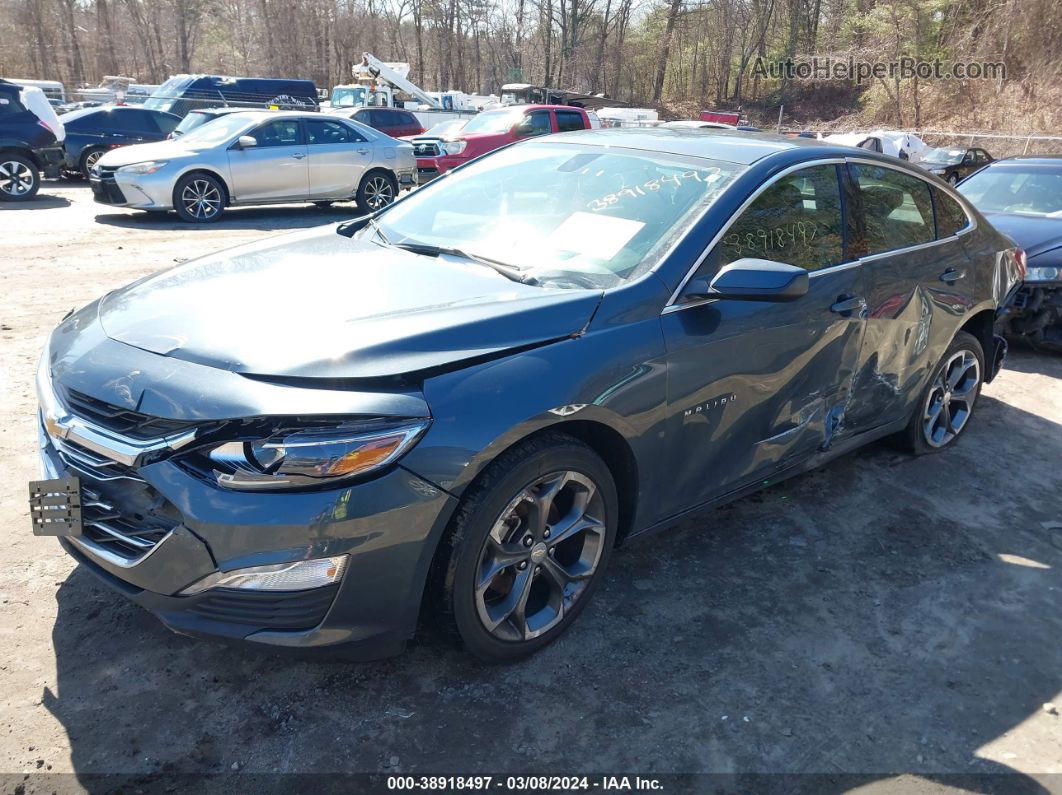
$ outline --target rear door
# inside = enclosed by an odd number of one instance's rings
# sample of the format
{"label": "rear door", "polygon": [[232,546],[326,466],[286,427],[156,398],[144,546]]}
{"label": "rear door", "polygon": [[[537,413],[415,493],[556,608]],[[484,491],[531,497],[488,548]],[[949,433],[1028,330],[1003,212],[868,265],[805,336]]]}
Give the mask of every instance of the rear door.
{"label": "rear door", "polygon": [[838,180],[841,161],[826,161],[785,173],[770,184],[733,220],[697,272],[711,278],[722,266],[743,258],[767,259],[806,268],[809,272],[809,293],[788,303],[708,299],[684,305],[680,300],[666,309],[661,319],[667,348],[669,465],[675,489],[674,504],[680,507],[701,503],[768,476],[832,443],[848,427],[844,417],[860,349],[863,325],[861,271],[858,262],[846,253],[846,211]]}
{"label": "rear door", "polygon": [[[857,223],[856,246],[860,251],[868,305],[866,326],[857,379],[849,412],[851,422],[869,427],[900,420],[908,413],[911,394],[922,386],[929,370],[935,367],[973,300],[967,291],[970,264],[955,227],[965,221],[965,213],[946,194],[912,173],[869,161],[848,163]],[[941,207],[940,235],[934,213],[934,192]],[[952,221],[945,223],[944,213],[950,213]]]}
{"label": "rear door", "polygon": [[260,201],[306,200],[309,196],[307,147],[299,118],[282,118],[267,121],[246,134],[256,139],[257,146],[242,149],[234,145],[227,151],[233,188],[233,201],[241,203]]}
{"label": "rear door", "polygon": [[369,141],[351,126],[336,120],[322,118],[305,120],[307,138],[309,193],[311,198],[327,198],[348,197],[355,192],[363,174],[372,162],[372,147]]}

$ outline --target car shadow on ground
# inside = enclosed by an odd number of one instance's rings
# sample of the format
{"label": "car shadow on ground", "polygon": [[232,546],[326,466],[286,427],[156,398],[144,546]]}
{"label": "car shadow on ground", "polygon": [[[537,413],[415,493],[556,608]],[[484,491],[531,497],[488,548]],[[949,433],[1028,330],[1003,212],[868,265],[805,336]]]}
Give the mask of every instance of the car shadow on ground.
{"label": "car shadow on ground", "polygon": [[218,221],[205,224],[186,223],[180,220],[175,212],[100,212],[94,219],[99,223],[132,229],[173,230],[184,230],[192,233],[221,228],[269,231],[281,229],[298,229],[344,221],[361,215],[354,203],[338,203],[328,207],[319,207],[309,204],[262,207],[240,207],[227,209]]}
{"label": "car shadow on ground", "polygon": [[17,202],[0,202],[0,210],[39,210],[65,208],[71,205],[70,200],[64,197],[47,195],[46,193],[39,193],[32,199],[27,201]]}
{"label": "car shadow on ground", "polygon": [[1062,686],[1062,534],[1048,530],[1057,513],[1057,462],[1062,459],[1062,429],[1056,424],[986,396],[966,438],[946,453],[914,459],[881,443],[660,534],[633,541],[615,555],[607,580],[572,632],[528,661],[508,667],[482,667],[429,630],[401,657],[375,663],[309,661],[179,637],[78,568],[60,585],[53,637],[58,685],[40,698],[67,733],[73,767],[90,790],[94,773],[172,774],[243,772],[530,773],[658,773],[791,774],[817,792],[842,792],[861,782],[903,773],[984,791],[1047,792],[1038,782],[978,753],[1031,718],[1055,720],[1040,709]]}

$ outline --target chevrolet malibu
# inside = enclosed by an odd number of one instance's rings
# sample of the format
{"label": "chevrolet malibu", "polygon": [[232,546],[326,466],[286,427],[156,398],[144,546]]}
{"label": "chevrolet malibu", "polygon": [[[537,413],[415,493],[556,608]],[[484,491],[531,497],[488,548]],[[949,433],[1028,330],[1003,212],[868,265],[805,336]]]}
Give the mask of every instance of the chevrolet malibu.
{"label": "chevrolet malibu", "polygon": [[415,182],[416,164],[411,143],[397,141],[362,124],[317,113],[249,111],[224,115],[175,139],[127,147],[107,152],[94,162],[88,176],[96,202],[156,212],[174,210],[182,220],[194,223],[216,222],[228,206],[302,202],[328,205],[335,201],[354,200],[363,213],[375,212],[395,200],[401,186],[410,186]]}
{"label": "chevrolet malibu", "polygon": [[471,653],[487,661],[509,661],[534,652],[559,637],[587,606],[618,544],[887,436],[899,436],[915,454],[946,450],[968,429],[981,386],[998,372],[1006,347],[992,331],[997,312],[1020,279],[1023,255],[945,183],[894,158],[816,142],[726,131],[596,130],[523,142],[462,167],[375,214],[194,260],[103,296],[65,319],[52,334],[39,367],[40,449],[46,479],[29,485],[34,533],[54,536],[75,560],[180,633],[279,647],[343,647],[356,658],[395,654],[423,621],[450,627]]}

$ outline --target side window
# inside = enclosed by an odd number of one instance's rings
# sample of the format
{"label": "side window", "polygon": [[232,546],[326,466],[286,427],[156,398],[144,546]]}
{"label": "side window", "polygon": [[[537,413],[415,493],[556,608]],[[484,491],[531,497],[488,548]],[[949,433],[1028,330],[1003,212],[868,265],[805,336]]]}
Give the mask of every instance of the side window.
{"label": "side window", "polygon": [[579,112],[559,110],[556,113],[557,126],[559,132],[572,131],[581,130],[585,128],[583,117]]}
{"label": "side window", "polygon": [[400,114],[401,119],[401,123],[405,126],[420,126],[418,121],[414,115],[410,113],[404,112]]}
{"label": "side window", "polygon": [[934,204],[936,213],[937,239],[950,237],[969,225],[969,220],[964,210],[956,201],[939,189],[933,188],[933,194]]}
{"label": "side window", "polygon": [[537,111],[526,115],[516,127],[515,132],[517,136],[523,138],[552,133],[549,111]]}
{"label": "side window", "polygon": [[935,237],[933,211],[929,185],[920,179],[889,168],[865,165],[851,165],[852,174],[861,195],[864,213],[866,254],[872,255],[932,241]]}
{"label": "side window", "polygon": [[371,126],[377,129],[384,130],[391,128],[401,123],[395,116],[395,114],[385,110],[372,110],[371,115],[372,121]]}
{"label": "side window", "polygon": [[991,159],[985,151],[978,148],[975,152],[975,162],[978,164],[983,164],[991,161]]}
{"label": "side window", "polygon": [[306,120],[306,128],[309,145],[332,144],[339,144],[362,141],[366,140],[346,125],[338,122],[326,120]]}
{"label": "side window", "polygon": [[720,242],[717,263],[720,267],[742,258],[751,257],[791,264],[813,271],[843,262],[843,225],[840,194],[835,165],[825,165],[806,168],[781,178],[769,187],[748,207],[728,230]]}
{"label": "side window", "polygon": [[17,115],[25,111],[19,99],[19,92],[15,91],[0,91],[0,117]]}
{"label": "side window", "polygon": [[140,133],[146,133],[156,135],[161,131],[154,115],[146,110],[136,109],[125,109],[118,118],[122,129]]}
{"label": "side window", "polygon": [[300,143],[299,124],[297,119],[278,119],[264,124],[257,128],[250,134],[256,138],[259,147],[275,147],[296,145]]}

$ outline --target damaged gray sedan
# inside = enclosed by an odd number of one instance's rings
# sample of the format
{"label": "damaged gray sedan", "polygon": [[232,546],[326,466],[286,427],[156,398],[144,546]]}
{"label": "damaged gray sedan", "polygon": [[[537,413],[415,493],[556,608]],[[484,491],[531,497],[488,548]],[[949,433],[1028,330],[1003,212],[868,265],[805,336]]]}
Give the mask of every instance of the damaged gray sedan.
{"label": "damaged gray sedan", "polygon": [[949,447],[968,429],[981,386],[999,372],[1006,346],[992,331],[999,309],[1019,282],[1023,255],[947,185],[900,161],[844,147],[744,133],[667,130],[597,130],[529,140],[470,163],[369,217],[234,249],[182,265],[104,296],[65,319],[51,336],[39,367],[40,445],[46,480],[29,484],[35,533],[54,536],[79,563],[180,633],[282,647],[341,649],[362,659],[396,653],[423,622],[446,625],[481,659],[504,662],[532,653],[559,637],[586,607],[617,544],[892,434],[918,454]]}

